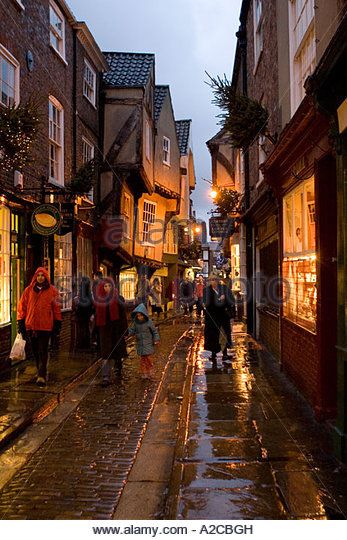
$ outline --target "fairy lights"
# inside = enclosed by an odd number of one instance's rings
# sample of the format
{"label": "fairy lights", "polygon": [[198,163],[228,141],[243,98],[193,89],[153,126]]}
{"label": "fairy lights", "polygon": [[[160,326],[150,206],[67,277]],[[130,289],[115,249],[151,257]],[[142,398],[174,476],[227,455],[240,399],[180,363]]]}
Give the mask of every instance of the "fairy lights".
{"label": "fairy lights", "polygon": [[9,171],[14,169],[21,170],[31,162],[31,151],[33,142],[38,131],[40,121],[37,112],[37,108],[30,100],[27,104],[17,107],[0,107],[0,168],[5,171]]}

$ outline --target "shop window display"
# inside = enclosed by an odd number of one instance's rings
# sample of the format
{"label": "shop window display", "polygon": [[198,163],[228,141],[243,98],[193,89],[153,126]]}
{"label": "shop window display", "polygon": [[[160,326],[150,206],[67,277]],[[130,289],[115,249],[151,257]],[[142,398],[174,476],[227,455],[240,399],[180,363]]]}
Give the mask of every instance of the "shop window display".
{"label": "shop window display", "polygon": [[0,207],[0,325],[8,323],[10,320],[10,210],[5,207]]}
{"label": "shop window display", "polygon": [[135,269],[134,271],[124,272],[120,272],[120,293],[126,301],[130,301],[134,300],[136,292],[137,278],[137,273]]}
{"label": "shop window display", "polygon": [[316,303],[317,305],[315,234],[315,213],[314,180],[311,178],[287,195],[283,200],[284,238],[284,255],[282,267],[282,273],[284,281],[283,290],[283,313],[285,317],[313,332],[316,330]]}
{"label": "shop window display", "polygon": [[72,232],[62,236],[54,235],[54,283],[60,293],[61,301],[61,307],[63,310],[70,309],[72,305]]}

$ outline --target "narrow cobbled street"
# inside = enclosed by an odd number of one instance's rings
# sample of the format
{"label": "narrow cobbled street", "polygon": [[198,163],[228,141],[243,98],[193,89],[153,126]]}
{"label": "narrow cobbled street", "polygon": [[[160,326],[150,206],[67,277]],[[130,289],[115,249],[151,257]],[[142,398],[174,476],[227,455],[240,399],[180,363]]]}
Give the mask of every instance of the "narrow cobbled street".
{"label": "narrow cobbled street", "polygon": [[[57,428],[38,449],[19,470],[0,492],[0,519],[110,519],[113,515],[145,430],[158,390],[158,386],[173,349],[179,339],[188,327],[185,322],[175,321],[159,327],[162,343],[156,358],[156,381],[140,380],[137,355],[132,351],[125,363],[122,375],[107,389],[101,387],[99,373],[81,387],[82,398],[78,406]],[[32,435],[18,440],[4,452],[5,458],[1,463],[4,473],[21,462],[26,448],[33,445]],[[49,424],[59,412],[59,407],[41,423]]]}
{"label": "narrow cobbled street", "polygon": [[[132,350],[121,374],[108,389],[101,388],[99,374],[81,383],[54,411],[15,440],[1,455],[0,479],[4,479],[12,468],[12,477],[0,487],[0,519],[297,519],[347,519],[347,473],[332,456],[328,431],[315,421],[308,406],[272,360],[253,339],[243,332],[242,325],[233,325],[234,347],[229,350],[228,360],[212,362],[203,347],[203,327],[195,321],[181,318],[160,326],[162,344],[156,361],[156,380],[152,382],[140,380],[136,356]],[[38,429],[42,438],[52,425],[56,427],[34,450]],[[74,408],[64,417],[64,408],[74,406]]]}

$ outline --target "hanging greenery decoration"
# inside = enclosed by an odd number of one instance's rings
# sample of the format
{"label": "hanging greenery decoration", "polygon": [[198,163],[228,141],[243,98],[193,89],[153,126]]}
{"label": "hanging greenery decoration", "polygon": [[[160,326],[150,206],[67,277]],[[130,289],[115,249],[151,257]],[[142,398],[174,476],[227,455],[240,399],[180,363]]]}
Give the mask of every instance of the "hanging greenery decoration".
{"label": "hanging greenery decoration", "polygon": [[98,168],[98,164],[96,159],[94,158],[81,166],[78,170],[75,176],[71,181],[70,186],[70,190],[75,194],[84,194],[89,193],[95,184],[97,178]]}
{"label": "hanging greenery decoration", "polygon": [[237,214],[241,212],[241,193],[235,190],[227,189],[224,188],[219,190],[216,197],[214,201],[217,211],[222,217],[226,217],[232,215]]}
{"label": "hanging greenery decoration", "polygon": [[237,92],[225,75],[223,79],[218,76],[214,78],[207,73],[210,80],[207,84],[211,87],[214,95],[212,103],[218,106],[223,112],[217,116],[221,119],[220,123],[229,134],[231,144],[236,148],[246,149],[259,135],[265,135],[273,144],[276,139],[269,134],[267,127],[269,115],[268,111],[257,101]]}
{"label": "hanging greenery decoration", "polygon": [[40,118],[38,112],[39,103],[30,98],[27,103],[23,105],[6,107],[0,107],[0,170],[8,171],[13,170],[21,170],[32,162],[31,151],[34,140],[38,132],[40,123]]}
{"label": "hanging greenery decoration", "polygon": [[192,261],[196,260],[202,257],[202,248],[201,243],[195,240],[194,241],[188,244],[179,246],[179,257],[181,260]]}

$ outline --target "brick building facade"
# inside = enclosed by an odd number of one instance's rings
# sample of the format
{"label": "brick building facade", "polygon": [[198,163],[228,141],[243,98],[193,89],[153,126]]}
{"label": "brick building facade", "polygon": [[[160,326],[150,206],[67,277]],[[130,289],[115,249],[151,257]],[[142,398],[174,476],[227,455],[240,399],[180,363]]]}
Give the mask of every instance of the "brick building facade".
{"label": "brick building facade", "polygon": [[[99,126],[99,92],[100,72],[107,68],[107,64],[85,24],[77,22],[64,0],[28,0],[24,2],[10,0],[6,10],[0,5],[0,57],[3,68],[1,78],[2,101],[0,107],[5,107],[13,104],[23,106],[32,98],[39,118],[39,129],[31,151],[32,163],[18,172],[0,170],[0,189],[1,193],[0,224],[2,243],[0,297],[0,360],[5,363],[16,332],[16,306],[23,289],[30,281],[36,267],[43,264],[48,268],[52,281],[60,288],[64,312],[61,342],[66,345],[70,340],[70,321],[73,291],[77,289],[72,277],[78,275],[78,267],[87,269],[91,277],[90,263],[84,264],[82,258],[91,255],[91,234],[92,202],[86,197],[77,197],[66,190],[81,164],[91,158],[100,145]],[[75,218],[69,229],[48,236],[38,235],[32,227],[31,218],[33,210],[43,203],[55,204],[62,212],[62,205],[70,204],[70,212]],[[85,140],[90,143],[91,155],[86,152]],[[23,174],[17,186],[18,173]],[[86,246],[86,238],[90,240],[90,247]],[[87,74],[86,61],[90,69]]]}

